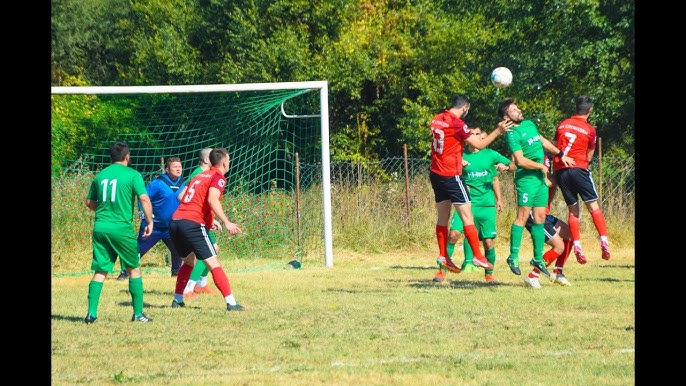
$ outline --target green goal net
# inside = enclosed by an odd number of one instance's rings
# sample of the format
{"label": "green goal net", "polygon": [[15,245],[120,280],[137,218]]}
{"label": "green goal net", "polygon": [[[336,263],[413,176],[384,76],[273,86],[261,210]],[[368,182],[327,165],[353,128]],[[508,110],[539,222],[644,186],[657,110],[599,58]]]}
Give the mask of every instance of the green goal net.
{"label": "green goal net", "polygon": [[[324,256],[326,265],[332,266],[328,142],[328,91],[326,82],[293,82],[264,84],[119,87],[53,87],[51,99],[52,175],[52,266],[69,264],[69,259],[84,259],[90,265],[90,235],[94,215],[85,209],[84,202],[90,181],[97,172],[110,164],[109,145],[116,140],[126,141],[131,149],[132,167],[141,172],[147,184],[163,171],[165,158],[175,156],[182,158],[184,178],[198,166],[198,151],[205,147],[225,147],[232,158],[227,175],[228,185],[222,201],[227,216],[243,230],[245,234],[233,236],[226,232],[217,234],[221,256],[274,259],[278,263],[291,260],[316,259]],[[147,255],[166,252],[164,245],[160,243],[142,259],[157,259]]]}

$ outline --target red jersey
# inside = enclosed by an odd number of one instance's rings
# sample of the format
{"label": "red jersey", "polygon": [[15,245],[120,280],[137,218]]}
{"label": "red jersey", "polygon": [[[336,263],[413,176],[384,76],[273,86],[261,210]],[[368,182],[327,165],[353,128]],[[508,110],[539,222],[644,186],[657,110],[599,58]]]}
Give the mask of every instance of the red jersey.
{"label": "red jersey", "polygon": [[174,213],[171,219],[186,219],[196,222],[200,224],[204,223],[208,229],[211,229],[215,215],[210,206],[207,200],[209,189],[212,187],[219,189],[221,198],[225,189],[227,182],[222,173],[216,167],[212,167],[207,171],[199,172],[193,179],[187,183],[187,189],[178,207]]}
{"label": "red jersey", "polygon": [[448,177],[462,174],[462,165],[463,141],[468,138],[471,134],[470,130],[464,121],[448,110],[446,110],[434,117],[430,125],[433,137],[431,151],[431,163],[430,170],[439,175]]}
{"label": "red jersey", "polygon": [[[555,132],[556,147],[564,152],[568,156],[574,159],[577,168],[581,168],[588,169],[590,161],[587,157],[587,151],[591,149],[595,149],[596,143],[596,130],[584,117],[578,116],[573,116],[560,122]],[[566,167],[557,156],[554,159],[554,170],[562,169]]]}

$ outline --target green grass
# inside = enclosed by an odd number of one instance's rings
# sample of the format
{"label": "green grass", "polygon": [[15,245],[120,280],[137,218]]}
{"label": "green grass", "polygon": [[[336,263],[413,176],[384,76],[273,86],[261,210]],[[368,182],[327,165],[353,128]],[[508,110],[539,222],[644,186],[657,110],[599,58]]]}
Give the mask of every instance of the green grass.
{"label": "green grass", "polygon": [[169,277],[167,266],[144,266],[145,312],[155,320],[147,324],[130,322],[132,310],[126,281],[120,282],[111,274],[105,282],[97,322],[89,326],[81,322],[86,313],[90,261],[82,261],[82,272],[69,271],[53,272],[51,331],[52,385],[94,384],[325,385],[414,385],[439,384],[472,385],[624,385],[635,384],[635,261],[633,245],[613,245],[613,255],[610,261],[601,260],[594,240],[583,242],[590,263],[580,266],[571,255],[565,273],[573,286],[562,287],[542,278],[543,289],[537,291],[523,285],[522,278],[511,273],[505,263],[507,243],[505,238],[497,240],[498,257],[495,274],[500,284],[486,285],[481,272],[450,274],[444,283],[433,283],[435,251],[423,249],[381,252],[374,254],[334,250],[334,267],[325,267],[322,258],[304,260],[302,270],[285,269],[284,263],[266,259],[223,259],[235,296],[249,311],[229,314],[219,293],[188,300],[186,309],[170,308],[175,279]]}

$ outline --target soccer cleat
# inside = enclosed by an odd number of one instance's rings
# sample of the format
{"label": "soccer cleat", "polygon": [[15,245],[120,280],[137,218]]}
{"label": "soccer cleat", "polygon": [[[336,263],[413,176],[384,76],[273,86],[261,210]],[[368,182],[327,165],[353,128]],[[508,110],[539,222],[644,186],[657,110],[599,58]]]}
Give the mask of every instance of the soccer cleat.
{"label": "soccer cleat", "polygon": [[244,311],[246,310],[245,307],[244,307],[239,304],[232,305],[228,304],[227,305],[227,310],[230,311]]}
{"label": "soccer cleat", "polygon": [[143,313],[139,316],[135,316],[135,313],[132,317],[132,322],[151,322],[154,320]]}
{"label": "soccer cleat", "polygon": [[602,259],[607,260],[611,259],[610,258],[609,244],[608,242],[603,240],[602,242],[601,240],[601,245]]}
{"label": "soccer cleat", "polygon": [[97,319],[97,318],[92,316],[91,314],[87,314],[85,318],[84,317],[84,321],[87,325],[88,324],[94,323]]}
{"label": "soccer cleat", "polygon": [[478,270],[478,266],[477,268],[473,263],[465,261],[462,265],[461,267],[461,271],[467,273],[474,272]]}
{"label": "soccer cleat", "polygon": [[193,299],[198,297],[198,293],[194,291],[190,291],[188,292],[183,294],[183,298],[184,300],[189,299]]}
{"label": "soccer cleat", "polygon": [[439,256],[439,257],[436,261],[439,266],[439,268],[444,268],[453,273],[455,273],[459,274],[462,270],[454,264],[450,258],[442,256]]}
{"label": "soccer cleat", "polygon": [[124,280],[128,278],[128,274],[126,270],[122,270],[119,275],[116,279],[116,280],[120,281]]}
{"label": "soccer cleat", "polygon": [[175,299],[172,302],[171,307],[174,308],[180,308],[185,307],[185,303],[183,301],[179,302]]}
{"label": "soccer cleat", "polygon": [[490,284],[494,284],[497,283],[497,282],[493,275],[489,274],[485,274],[485,276],[484,277],[486,282]]}
{"label": "soccer cleat", "polygon": [[492,269],[493,265],[484,258],[479,258],[475,255],[472,260],[474,266],[483,268],[488,269]]}
{"label": "soccer cleat", "polygon": [[514,262],[516,261],[510,257],[509,256],[506,260],[507,263],[511,271],[516,275],[521,275],[521,271],[518,265],[518,262]]}
{"label": "soccer cleat", "polygon": [[201,287],[196,284],[196,285],[193,290],[196,294],[204,293],[206,294],[210,294],[215,293],[209,285],[206,285]]}
{"label": "soccer cleat", "polygon": [[553,273],[551,276],[551,280],[555,283],[565,286],[569,286],[571,285],[564,275],[560,272],[561,273]]}
{"label": "soccer cleat", "polygon": [[525,277],[524,275],[523,281],[531,287],[535,289],[541,289],[541,286],[538,278],[533,278],[528,275],[526,275]]}
{"label": "soccer cleat", "polygon": [[545,262],[542,260],[538,260],[532,259],[530,262],[531,265],[536,268],[544,275],[550,278],[551,276],[545,265]]}
{"label": "soccer cleat", "polygon": [[580,245],[574,245],[573,248],[574,253],[579,264],[586,264],[587,260],[582,250]]}
{"label": "soccer cleat", "polygon": [[432,280],[435,282],[441,282],[445,280],[446,276],[446,274],[444,270],[443,269],[439,269],[435,274]]}

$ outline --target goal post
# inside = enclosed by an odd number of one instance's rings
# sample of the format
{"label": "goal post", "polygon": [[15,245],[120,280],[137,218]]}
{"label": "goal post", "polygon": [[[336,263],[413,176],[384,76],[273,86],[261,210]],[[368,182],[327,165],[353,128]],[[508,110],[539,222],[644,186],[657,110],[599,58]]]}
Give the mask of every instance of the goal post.
{"label": "goal post", "polygon": [[164,171],[162,166],[166,157],[179,156],[182,160],[184,178],[198,165],[198,151],[205,147],[226,147],[231,157],[231,164],[226,175],[228,184],[223,203],[228,216],[244,230],[245,234],[239,236],[217,233],[221,254],[249,257],[290,260],[323,255],[326,267],[333,267],[333,255],[329,131],[328,85],[326,81],[270,83],[154,86],[93,86],[51,87],[53,206],[53,246],[69,245],[69,240],[59,240],[66,219],[77,215],[66,205],[61,205],[63,199],[80,200],[84,197],[68,198],[72,192],[60,190],[80,176],[85,181],[110,163],[108,149],[112,141],[123,140],[130,144],[132,155],[132,166],[142,173],[147,183]]}

